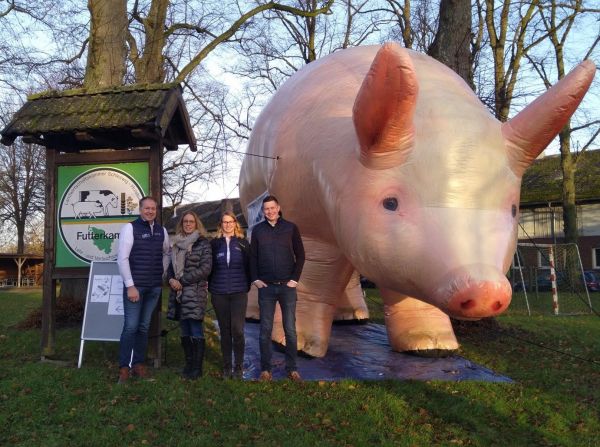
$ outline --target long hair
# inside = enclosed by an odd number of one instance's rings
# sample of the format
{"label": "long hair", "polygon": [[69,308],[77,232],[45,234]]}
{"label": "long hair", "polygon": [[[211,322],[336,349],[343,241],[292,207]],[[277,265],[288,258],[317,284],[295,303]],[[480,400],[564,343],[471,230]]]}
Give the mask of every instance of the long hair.
{"label": "long hair", "polygon": [[181,217],[176,227],[176,234],[180,235],[184,235],[183,228],[183,220],[185,216],[190,215],[193,217],[196,223],[196,230],[201,236],[206,237],[207,233],[205,228],[200,219],[196,213],[192,211],[186,211]]}
{"label": "long hair", "polygon": [[245,238],[244,232],[239,223],[234,213],[230,211],[225,211],[222,215],[218,225],[217,234],[217,238],[224,237],[222,226],[222,221],[225,216],[231,217],[235,221],[234,228],[234,236],[241,239]]}

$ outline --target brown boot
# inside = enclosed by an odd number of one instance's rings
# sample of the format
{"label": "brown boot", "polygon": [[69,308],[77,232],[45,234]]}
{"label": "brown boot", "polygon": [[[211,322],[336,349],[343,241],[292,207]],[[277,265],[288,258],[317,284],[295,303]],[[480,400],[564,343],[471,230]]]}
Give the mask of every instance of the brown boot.
{"label": "brown boot", "polygon": [[134,365],[133,366],[131,374],[131,375],[143,379],[149,378],[149,374],[147,370],[145,365],[143,363],[139,363]]}
{"label": "brown boot", "polygon": [[119,369],[119,373],[118,384],[123,384],[127,382],[130,376],[130,371],[128,367],[122,367]]}

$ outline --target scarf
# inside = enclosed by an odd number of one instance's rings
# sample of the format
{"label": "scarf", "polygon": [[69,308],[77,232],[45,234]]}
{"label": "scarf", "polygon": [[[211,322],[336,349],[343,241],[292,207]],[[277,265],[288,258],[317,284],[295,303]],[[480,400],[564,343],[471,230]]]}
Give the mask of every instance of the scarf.
{"label": "scarf", "polygon": [[173,267],[175,279],[179,280],[183,275],[187,253],[191,252],[193,244],[199,239],[200,235],[199,233],[195,231],[189,235],[175,235],[172,240],[173,240],[171,256],[171,262]]}

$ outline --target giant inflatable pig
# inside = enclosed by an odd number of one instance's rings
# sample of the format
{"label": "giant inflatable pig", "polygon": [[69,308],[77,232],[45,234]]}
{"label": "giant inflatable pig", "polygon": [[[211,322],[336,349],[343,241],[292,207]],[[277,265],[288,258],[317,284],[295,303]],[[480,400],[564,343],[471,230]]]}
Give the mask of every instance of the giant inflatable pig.
{"label": "giant inflatable pig", "polygon": [[[249,143],[248,152],[273,158],[246,156],[240,175],[240,194],[243,208],[267,191],[278,197],[284,216],[298,225],[308,254],[298,289],[297,321],[299,349],[315,357],[326,354],[333,319],[364,318],[365,309],[355,271],[360,272],[379,286],[384,302],[387,331],[392,348],[398,351],[445,352],[459,348],[448,317],[471,319],[498,315],[509,306],[512,290],[505,276],[515,251],[521,179],[525,170],[561,129],[581,101],[594,76],[595,66],[590,60],[580,64],[571,73],[505,124],[496,120],[457,74],[431,58],[390,43],[381,46],[364,46],[338,52],[303,67],[280,88],[258,118]],[[285,342],[281,327],[274,328],[273,340]]]}

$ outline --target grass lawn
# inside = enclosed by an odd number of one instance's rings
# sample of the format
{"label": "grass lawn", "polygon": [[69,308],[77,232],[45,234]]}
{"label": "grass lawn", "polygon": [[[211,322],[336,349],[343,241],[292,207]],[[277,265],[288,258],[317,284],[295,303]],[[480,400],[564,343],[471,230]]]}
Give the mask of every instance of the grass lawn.
{"label": "grass lawn", "polygon": [[[14,326],[41,303],[41,291],[35,290],[0,291],[0,446],[201,446],[205,445],[246,446],[365,446],[378,445],[401,446],[600,446],[600,317],[593,315],[570,317],[508,315],[500,317],[496,326],[484,333],[481,329],[459,336],[462,356],[514,379],[515,383],[383,381],[306,382],[299,384],[283,381],[266,384],[253,382],[225,381],[218,378],[219,362],[216,333],[208,332],[208,354],[205,377],[195,382],[186,382],[177,377],[177,366],[181,359],[177,329],[167,335],[168,366],[154,372],[154,380],[116,386],[117,343],[87,342],[83,369],[75,368],[78,354],[80,327],[57,330],[57,357],[68,361],[68,366],[40,362],[40,330],[19,330]],[[368,301],[374,321],[382,321],[382,305],[376,290],[368,290]],[[542,348],[538,344],[576,356],[572,357]]]}

